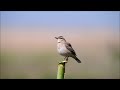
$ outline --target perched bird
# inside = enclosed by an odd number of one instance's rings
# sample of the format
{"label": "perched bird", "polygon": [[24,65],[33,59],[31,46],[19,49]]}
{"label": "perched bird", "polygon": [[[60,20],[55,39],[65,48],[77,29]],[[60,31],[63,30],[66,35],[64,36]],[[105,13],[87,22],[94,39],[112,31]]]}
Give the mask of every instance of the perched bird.
{"label": "perched bird", "polygon": [[65,57],[65,59],[64,57],[66,63],[68,61],[68,57],[72,57],[73,58],[79,63],[81,63],[81,62],[77,57],[76,53],[75,53],[74,49],[73,49],[71,44],[67,42],[63,36],[58,36],[60,37],[55,37],[57,40],[57,49],[59,54]]}

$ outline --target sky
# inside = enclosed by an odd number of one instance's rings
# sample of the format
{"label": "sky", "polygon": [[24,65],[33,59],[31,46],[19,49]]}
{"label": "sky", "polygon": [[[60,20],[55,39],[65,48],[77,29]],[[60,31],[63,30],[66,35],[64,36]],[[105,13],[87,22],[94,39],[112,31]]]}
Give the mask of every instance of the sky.
{"label": "sky", "polygon": [[37,27],[106,27],[115,28],[117,31],[119,28],[120,12],[118,11],[1,11],[1,27],[28,27],[26,26],[32,27],[30,26]]}

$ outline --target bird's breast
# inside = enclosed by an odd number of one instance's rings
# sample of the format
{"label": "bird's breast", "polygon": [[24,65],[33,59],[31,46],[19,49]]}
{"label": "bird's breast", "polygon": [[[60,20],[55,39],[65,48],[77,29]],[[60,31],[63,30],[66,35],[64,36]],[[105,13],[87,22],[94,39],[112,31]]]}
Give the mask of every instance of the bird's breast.
{"label": "bird's breast", "polygon": [[69,49],[68,51],[64,44],[58,44],[57,47],[58,53],[63,56],[69,56],[69,52],[70,54]]}

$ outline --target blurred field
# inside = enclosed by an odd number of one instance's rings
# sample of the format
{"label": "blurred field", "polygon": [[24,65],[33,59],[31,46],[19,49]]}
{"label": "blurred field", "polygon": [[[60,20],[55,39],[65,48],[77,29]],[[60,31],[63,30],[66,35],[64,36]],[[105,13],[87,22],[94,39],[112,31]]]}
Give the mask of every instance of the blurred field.
{"label": "blurred field", "polygon": [[[112,31],[108,30],[103,30],[93,31],[88,33],[87,30],[83,31],[76,30],[76,33],[74,33],[74,29],[67,28],[69,29],[63,32],[47,31],[45,28],[44,32],[38,30],[42,29],[44,28],[39,28],[35,30],[37,31],[32,31],[22,30],[12,31],[2,30],[1,35],[1,49],[0,70],[0,78],[5,78],[9,79],[10,78],[14,79],[18,78],[19,79],[24,78],[31,79],[56,79],[57,73],[57,66],[58,62],[63,60],[63,57],[58,54],[56,48],[57,40],[53,37],[57,36],[62,35],[66,38],[67,41],[71,43],[76,52],[78,57],[82,62],[83,63],[79,64],[74,60],[71,58],[69,58],[69,61],[66,66],[66,74],[65,78],[68,79],[120,79],[120,51],[119,45],[120,47],[119,37],[119,33],[113,33]],[[69,34],[67,31],[70,30]]]}

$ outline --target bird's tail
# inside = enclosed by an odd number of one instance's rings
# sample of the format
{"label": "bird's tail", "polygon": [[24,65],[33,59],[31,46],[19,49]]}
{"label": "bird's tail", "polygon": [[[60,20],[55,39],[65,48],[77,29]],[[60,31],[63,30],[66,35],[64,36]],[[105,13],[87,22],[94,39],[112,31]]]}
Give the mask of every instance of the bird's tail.
{"label": "bird's tail", "polygon": [[76,57],[73,58],[79,63],[81,63],[81,61]]}

